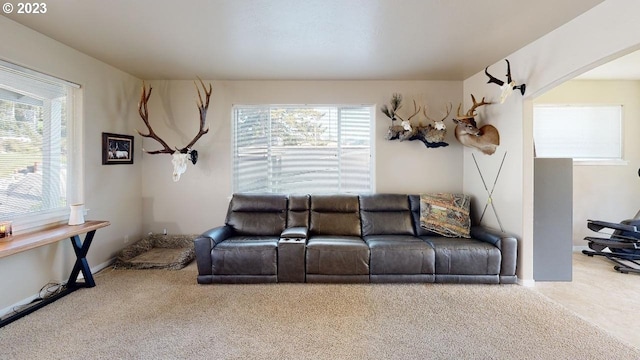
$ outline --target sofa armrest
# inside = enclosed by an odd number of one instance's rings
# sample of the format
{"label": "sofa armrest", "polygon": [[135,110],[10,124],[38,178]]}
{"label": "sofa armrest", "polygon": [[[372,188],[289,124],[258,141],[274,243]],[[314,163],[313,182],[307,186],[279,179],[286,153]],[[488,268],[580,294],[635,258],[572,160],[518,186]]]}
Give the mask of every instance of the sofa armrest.
{"label": "sofa armrest", "polygon": [[213,247],[214,246],[223,241],[229,237],[233,235],[233,228],[228,225],[221,226],[215,227],[206,231],[199,236],[202,237],[207,237],[212,239],[214,243]]}
{"label": "sofa armrest", "polygon": [[299,239],[307,239],[308,237],[308,228],[306,227],[292,227],[285,229],[282,233],[280,237],[282,238]]}
{"label": "sofa armrest", "polygon": [[227,225],[216,227],[206,231],[194,240],[194,246],[197,265],[199,275],[212,275],[212,264],[211,251],[216,245],[232,235],[233,229]]}
{"label": "sofa armrest", "polygon": [[501,231],[480,226],[473,226],[471,229],[471,234],[472,238],[492,244],[501,250],[501,276],[515,276],[516,272],[517,258],[517,241],[516,237],[507,233]]}

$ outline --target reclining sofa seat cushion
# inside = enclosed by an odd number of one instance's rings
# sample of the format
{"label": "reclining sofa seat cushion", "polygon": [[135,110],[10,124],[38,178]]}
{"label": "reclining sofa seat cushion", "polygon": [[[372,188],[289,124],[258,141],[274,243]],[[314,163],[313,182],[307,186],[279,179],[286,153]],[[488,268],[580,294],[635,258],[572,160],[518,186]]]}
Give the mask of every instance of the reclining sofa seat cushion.
{"label": "reclining sofa seat cushion", "polygon": [[277,246],[280,235],[286,226],[287,204],[287,195],[271,194],[260,195],[254,194],[234,194],[230,202],[225,223],[232,231],[230,236],[216,245],[211,251],[213,275],[232,276],[229,282],[251,282],[254,277],[266,276],[270,278],[259,281],[276,281],[277,269]]}
{"label": "reclining sofa seat cushion", "polygon": [[370,276],[372,282],[391,282],[395,281],[410,282],[433,282],[435,278],[435,253],[433,247],[428,243],[415,235],[409,198],[406,194],[372,194],[370,195],[360,195],[360,209],[363,233],[363,237],[370,249]]}
{"label": "reclining sofa seat cushion", "polygon": [[451,238],[442,236],[422,228],[420,224],[420,195],[409,195],[412,216],[414,221],[414,228],[418,236],[432,245],[435,250],[435,266],[436,282],[471,282],[496,283],[500,281],[499,277],[501,266],[501,250],[492,244],[472,238]]}
{"label": "reclining sofa seat cushion", "polygon": [[463,275],[500,275],[501,255],[500,249],[488,243],[468,238],[456,238],[433,237],[426,239],[432,244],[436,250],[436,274]]}
{"label": "reclining sofa seat cushion", "polygon": [[310,213],[309,236],[307,245],[306,262],[307,282],[369,282],[369,249],[366,243],[362,240],[358,197],[354,195],[310,195]]}

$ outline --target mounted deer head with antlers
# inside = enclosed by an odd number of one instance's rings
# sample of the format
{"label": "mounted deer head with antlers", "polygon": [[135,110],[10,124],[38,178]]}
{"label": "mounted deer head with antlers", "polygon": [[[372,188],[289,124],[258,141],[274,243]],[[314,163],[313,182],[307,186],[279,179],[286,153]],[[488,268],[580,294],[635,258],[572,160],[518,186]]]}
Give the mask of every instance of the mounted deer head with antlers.
{"label": "mounted deer head with antlers", "polygon": [[144,134],[139,130],[137,130],[138,134],[145,137],[154,139],[162,145],[163,149],[151,151],[142,150],[149,154],[172,154],[172,163],[174,168],[173,175],[173,181],[177,182],[182,174],[186,171],[188,161],[190,161],[195,165],[198,158],[198,152],[192,148],[202,135],[208,133],[209,129],[205,129],[206,117],[212,91],[211,83],[206,87],[202,80],[198,78],[204,93],[204,99],[197,83],[194,80],[198,95],[198,100],[197,104],[200,117],[200,122],[199,131],[196,135],[185,147],[172,149],[165,141],[156,134],[149,123],[148,102],[152,91],[152,87],[147,88],[143,80],[141,99],[138,106],[140,115],[148,130],[148,134]]}
{"label": "mounted deer head with antlers", "polygon": [[458,106],[457,116],[452,120],[456,123],[455,136],[458,141],[465,146],[476,148],[486,154],[490,155],[494,153],[500,141],[498,130],[493,126],[488,124],[478,128],[475,119],[476,115],[475,110],[481,106],[491,104],[490,102],[485,102],[484,98],[478,103],[472,93],[473,106],[469,109],[465,115],[460,113],[462,103]]}

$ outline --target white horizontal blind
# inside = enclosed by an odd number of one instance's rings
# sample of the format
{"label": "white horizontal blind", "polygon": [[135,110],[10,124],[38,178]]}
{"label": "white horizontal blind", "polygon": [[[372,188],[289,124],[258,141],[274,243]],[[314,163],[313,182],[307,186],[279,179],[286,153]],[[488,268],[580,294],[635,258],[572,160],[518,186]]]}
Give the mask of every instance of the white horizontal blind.
{"label": "white horizontal blind", "polygon": [[617,160],[622,159],[622,106],[586,106],[570,105],[562,106],[538,105],[534,108],[534,136],[536,157],[561,157],[572,158],[576,160]]}
{"label": "white horizontal blind", "polygon": [[370,179],[374,177],[372,176],[371,157],[371,130],[372,108],[368,107],[346,107],[338,109],[340,136],[340,144],[341,178],[339,192],[352,193],[368,193],[373,191],[373,185]]}
{"label": "white horizontal blind", "polygon": [[67,207],[67,171],[69,167],[69,143],[67,137],[71,124],[71,95],[72,89],[69,83],[38,73],[0,62],[0,219],[14,220],[39,214],[60,210]]}
{"label": "white horizontal blind", "polygon": [[366,193],[372,191],[371,172],[371,129],[372,107],[302,106],[266,106],[234,106],[233,144],[233,172],[234,192],[311,193],[337,193],[353,192]]}

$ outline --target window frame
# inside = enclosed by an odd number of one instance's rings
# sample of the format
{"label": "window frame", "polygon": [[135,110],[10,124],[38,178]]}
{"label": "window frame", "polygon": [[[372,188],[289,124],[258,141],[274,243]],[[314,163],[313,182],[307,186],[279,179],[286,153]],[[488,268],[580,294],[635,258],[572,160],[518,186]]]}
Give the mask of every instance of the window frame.
{"label": "window frame", "polygon": [[[263,108],[274,109],[283,109],[288,108],[297,109],[334,108],[339,114],[342,109],[357,108],[367,108],[369,113],[368,145],[369,159],[368,165],[369,171],[369,188],[367,193],[375,193],[375,116],[376,106],[372,104],[279,104],[275,103],[253,104],[233,104],[231,110],[231,120],[230,133],[231,139],[230,143],[231,186],[232,193],[242,192],[238,187],[236,163],[237,146],[236,145],[236,130],[237,122],[236,115],[238,109]],[[340,115],[338,117],[335,131],[340,134]],[[338,188],[330,193],[356,193],[352,191],[341,191]],[[336,147],[339,150],[342,145],[340,142],[340,135],[336,135],[338,136],[338,143]],[[287,190],[288,193],[298,193],[295,191]],[[315,193],[312,190],[305,193]],[[362,190],[357,193],[365,193]],[[269,192],[273,192],[270,187]],[[342,157],[337,160],[341,161]]]}
{"label": "window frame", "polygon": [[10,215],[1,219],[5,221],[11,221],[14,232],[34,229],[68,220],[69,212],[69,205],[84,202],[84,167],[82,106],[82,87],[78,84],[6,61],[0,59],[0,71],[5,71],[24,78],[52,84],[63,86],[66,92],[66,104],[65,108],[66,118],[66,143],[67,147],[66,182],[66,205],[46,210],[42,210],[24,214]]}

